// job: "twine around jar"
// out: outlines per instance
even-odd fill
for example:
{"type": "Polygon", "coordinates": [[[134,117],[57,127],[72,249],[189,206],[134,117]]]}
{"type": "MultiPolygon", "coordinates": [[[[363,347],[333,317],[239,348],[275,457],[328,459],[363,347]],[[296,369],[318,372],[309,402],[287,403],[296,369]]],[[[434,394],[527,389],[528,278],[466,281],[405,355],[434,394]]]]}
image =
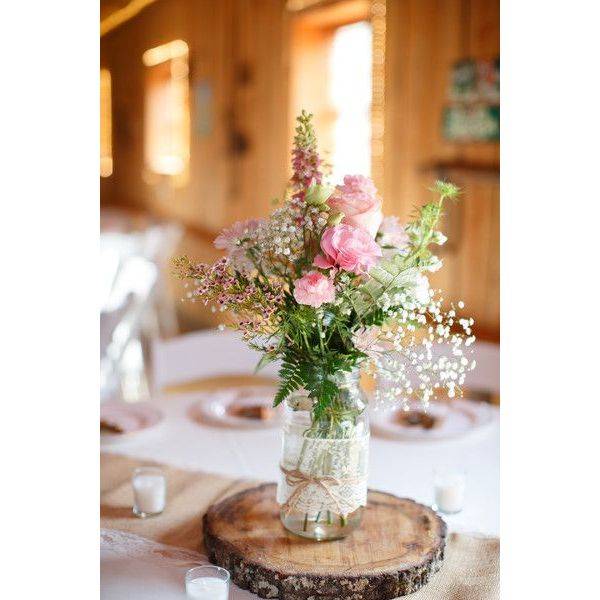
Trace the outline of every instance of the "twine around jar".
{"type": "Polygon", "coordinates": [[[355,485],[362,481],[362,477],[337,478],[332,476],[318,476],[305,473],[298,469],[288,469],[280,464],[280,469],[284,476],[287,484],[292,490],[285,503],[281,505],[281,509],[288,515],[295,507],[304,491],[311,485],[316,485],[322,488],[335,504],[339,514],[345,514],[342,505],[344,500],[332,488],[338,487],[342,485],[355,485]]]}

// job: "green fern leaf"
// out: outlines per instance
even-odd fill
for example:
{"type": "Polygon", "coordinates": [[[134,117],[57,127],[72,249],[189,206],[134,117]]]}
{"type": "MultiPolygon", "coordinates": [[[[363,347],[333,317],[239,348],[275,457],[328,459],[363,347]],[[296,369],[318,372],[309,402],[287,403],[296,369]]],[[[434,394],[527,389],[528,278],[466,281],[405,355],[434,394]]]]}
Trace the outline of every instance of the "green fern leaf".
{"type": "Polygon", "coordinates": [[[279,387],[274,399],[274,406],[277,406],[293,392],[302,387],[304,383],[302,376],[302,365],[295,356],[289,355],[284,358],[283,363],[279,371],[279,387]]]}

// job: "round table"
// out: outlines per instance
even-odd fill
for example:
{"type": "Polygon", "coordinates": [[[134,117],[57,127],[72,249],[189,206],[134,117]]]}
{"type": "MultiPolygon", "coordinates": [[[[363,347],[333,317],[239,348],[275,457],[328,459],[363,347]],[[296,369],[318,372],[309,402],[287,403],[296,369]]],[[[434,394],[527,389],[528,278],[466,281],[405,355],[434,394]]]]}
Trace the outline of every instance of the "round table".
{"type": "MultiPolygon", "coordinates": [[[[446,518],[449,530],[499,535],[499,410],[494,408],[494,424],[464,438],[434,442],[404,442],[381,439],[375,436],[371,437],[369,484],[371,488],[414,499],[424,504],[431,504],[433,492],[432,476],[434,468],[446,465],[459,465],[467,472],[467,488],[464,511],[446,518]]],[[[152,403],[163,411],[166,420],[151,436],[103,449],[105,451],[168,464],[184,469],[218,473],[232,477],[266,481],[277,481],[280,446],[280,429],[235,430],[202,425],[189,418],[187,411],[198,399],[201,392],[191,391],[177,394],[165,393],[156,396],[152,403]]],[[[102,598],[109,600],[167,600],[183,597],[183,569],[170,566],[159,568],[130,557],[120,556],[104,548],[102,552],[102,598]]],[[[256,597],[236,588],[231,598],[242,599],[256,597]]]]}

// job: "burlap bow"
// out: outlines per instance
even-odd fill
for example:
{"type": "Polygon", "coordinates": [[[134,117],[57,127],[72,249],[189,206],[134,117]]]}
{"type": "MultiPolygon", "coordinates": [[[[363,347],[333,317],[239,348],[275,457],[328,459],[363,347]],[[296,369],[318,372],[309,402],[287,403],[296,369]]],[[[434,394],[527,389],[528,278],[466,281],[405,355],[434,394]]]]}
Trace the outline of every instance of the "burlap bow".
{"type": "Polygon", "coordinates": [[[322,488],[335,504],[338,510],[337,513],[345,516],[347,512],[344,508],[344,499],[337,493],[336,489],[343,485],[355,485],[362,481],[363,477],[341,478],[336,478],[332,476],[319,476],[305,473],[298,469],[288,469],[280,464],[280,470],[284,474],[286,483],[292,490],[286,501],[281,507],[287,516],[295,507],[304,491],[311,485],[316,485],[322,488]]]}

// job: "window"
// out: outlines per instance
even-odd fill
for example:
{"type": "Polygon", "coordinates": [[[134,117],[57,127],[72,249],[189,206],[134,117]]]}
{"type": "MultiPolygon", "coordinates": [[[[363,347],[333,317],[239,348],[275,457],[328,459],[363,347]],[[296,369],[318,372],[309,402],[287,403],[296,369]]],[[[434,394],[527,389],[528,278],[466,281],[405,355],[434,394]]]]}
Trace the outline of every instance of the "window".
{"type": "Polygon", "coordinates": [[[385,0],[340,0],[332,3],[288,3],[287,8],[292,13],[291,40],[291,105],[290,116],[294,116],[304,109],[314,114],[315,128],[319,137],[321,154],[331,168],[333,182],[338,183],[345,174],[361,174],[373,177],[377,185],[381,186],[383,179],[383,65],[385,41],[385,0]]]}
{"type": "Polygon", "coordinates": [[[111,77],[109,69],[101,69],[100,74],[100,177],[107,177],[111,175],[113,171],[112,142],[112,110],[111,87],[111,77]]]}
{"type": "Polygon", "coordinates": [[[371,174],[371,121],[372,73],[372,35],[371,24],[365,20],[354,24],[339,27],[334,33],[330,56],[330,77],[329,94],[335,120],[333,125],[332,174],[334,181],[340,181],[345,174],[362,174],[367,176],[371,174]]]}
{"type": "Polygon", "coordinates": [[[154,174],[173,176],[180,184],[186,180],[188,171],[190,150],[189,78],[188,63],[188,46],[183,40],[177,40],[148,50],[143,55],[143,62],[146,67],[144,130],[144,152],[146,168],[154,174]]]}

